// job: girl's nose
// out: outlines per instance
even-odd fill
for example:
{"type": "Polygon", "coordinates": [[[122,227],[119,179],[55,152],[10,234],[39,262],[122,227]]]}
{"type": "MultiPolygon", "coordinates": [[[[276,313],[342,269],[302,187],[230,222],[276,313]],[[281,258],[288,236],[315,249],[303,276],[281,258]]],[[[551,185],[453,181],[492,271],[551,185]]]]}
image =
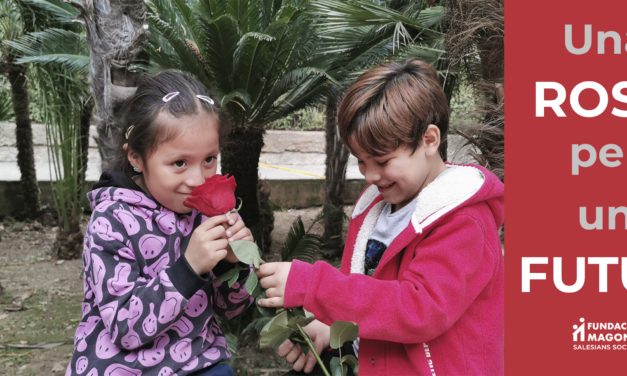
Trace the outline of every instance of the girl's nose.
{"type": "Polygon", "coordinates": [[[201,166],[196,166],[198,167],[188,169],[187,174],[185,181],[186,182],[184,183],[193,188],[203,184],[205,182],[205,178],[203,172],[203,170],[201,166]]]}

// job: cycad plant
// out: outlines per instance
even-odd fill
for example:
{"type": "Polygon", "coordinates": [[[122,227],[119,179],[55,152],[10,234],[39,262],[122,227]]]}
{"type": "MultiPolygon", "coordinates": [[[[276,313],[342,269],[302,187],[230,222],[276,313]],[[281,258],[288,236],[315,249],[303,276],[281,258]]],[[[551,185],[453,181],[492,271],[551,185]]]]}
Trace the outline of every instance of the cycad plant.
{"type": "Polygon", "coordinates": [[[221,173],[234,175],[238,183],[236,193],[245,203],[241,213],[248,226],[254,228],[259,220],[259,209],[257,197],[258,165],[265,129],[268,124],[316,101],[332,88],[334,80],[326,73],[326,61],[311,59],[320,43],[311,14],[306,1],[292,0],[207,0],[197,1],[175,0],[153,0],[148,2],[147,17],[150,27],[148,49],[152,70],[178,70],[191,74],[201,81],[217,96],[230,115],[233,127],[226,143],[221,146],[221,173]]]}
{"type": "Polygon", "coordinates": [[[92,107],[90,101],[88,88],[85,57],[87,53],[85,40],[75,25],[70,24],[72,17],[60,17],[63,13],[71,15],[73,11],[71,7],[58,0],[40,1],[29,0],[28,4],[40,31],[29,33],[16,40],[4,43],[20,57],[15,63],[29,66],[33,83],[39,96],[38,101],[42,105],[41,112],[46,128],[47,140],[53,185],[53,202],[58,214],[59,222],[59,229],[56,246],[57,256],[61,258],[75,258],[80,256],[82,245],[82,233],[80,229],[81,205],[83,194],[89,126],[92,107]]]}

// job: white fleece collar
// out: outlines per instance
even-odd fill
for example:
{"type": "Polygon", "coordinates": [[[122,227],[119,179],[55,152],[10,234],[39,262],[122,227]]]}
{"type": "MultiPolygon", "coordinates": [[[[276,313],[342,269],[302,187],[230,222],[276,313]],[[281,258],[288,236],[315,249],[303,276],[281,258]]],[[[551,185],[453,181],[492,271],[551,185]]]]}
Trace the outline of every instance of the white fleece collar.
{"type": "MultiPolygon", "coordinates": [[[[411,221],[416,233],[421,233],[424,228],[458,206],[478,192],[484,182],[485,177],[479,169],[472,166],[464,166],[446,165],[452,170],[432,182],[422,190],[417,199],[416,206],[411,221]]],[[[351,262],[351,273],[364,273],[365,254],[367,242],[377,222],[379,216],[385,205],[385,201],[380,201],[368,213],[358,233],[351,262]]],[[[355,206],[352,218],[362,215],[366,210],[379,195],[378,188],[372,184],[363,194],[355,206]]]]}

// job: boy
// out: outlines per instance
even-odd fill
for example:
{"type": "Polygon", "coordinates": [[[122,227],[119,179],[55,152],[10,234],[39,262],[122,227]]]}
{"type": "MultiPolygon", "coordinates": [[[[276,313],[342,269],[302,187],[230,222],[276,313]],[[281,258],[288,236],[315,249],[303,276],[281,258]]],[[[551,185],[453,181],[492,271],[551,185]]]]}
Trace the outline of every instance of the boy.
{"type": "MultiPolygon", "coordinates": [[[[360,171],[370,184],[360,196],[353,211],[340,272],[323,261],[311,265],[303,262],[263,264],[258,272],[269,299],[259,301],[262,306],[291,308],[302,306],[318,319],[305,328],[320,352],[329,346],[329,325],[338,320],[357,322],[360,338],[354,345],[359,361],[359,376],[378,375],[502,375],[504,370],[504,264],[498,230],[503,221],[504,186],[495,176],[482,167],[445,164],[438,153],[439,147],[448,130],[449,109],[435,70],[426,63],[416,60],[409,60],[404,63],[388,63],[364,73],[348,91],[339,109],[339,127],[342,138],[358,160],[360,171]]],[[[293,364],[296,371],[311,372],[315,364],[313,354],[305,355],[287,340],[277,351],[293,364]]]]}

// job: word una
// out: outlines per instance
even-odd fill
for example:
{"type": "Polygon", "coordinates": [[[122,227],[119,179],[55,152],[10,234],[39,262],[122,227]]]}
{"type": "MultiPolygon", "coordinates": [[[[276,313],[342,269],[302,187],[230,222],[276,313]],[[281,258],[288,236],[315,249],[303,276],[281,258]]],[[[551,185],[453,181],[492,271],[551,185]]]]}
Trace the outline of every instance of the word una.
{"type": "MultiPolygon", "coordinates": [[[[562,274],[562,257],[553,257],[553,280],[557,289],[565,293],[573,293],[579,291],[583,286],[585,282],[585,276],[586,262],[584,257],[577,257],[577,275],[576,282],[572,285],[567,285],[563,283],[562,274]]],[[[544,265],[548,264],[548,257],[522,257],[522,292],[530,292],[530,285],[531,280],[546,280],[546,273],[531,273],[531,265],[544,265]]],[[[588,265],[598,265],[599,271],[599,292],[607,292],[607,285],[608,265],[619,264],[619,257],[588,257],[588,265]]],[[[627,290],[627,257],[622,257],[622,281],[623,285],[627,290]]]]}
{"type": "MultiPolygon", "coordinates": [[[[588,222],[587,217],[587,207],[580,207],[580,214],[579,218],[581,227],[586,230],[603,230],[603,207],[596,207],[595,214],[595,219],[593,223],[588,222]]],[[[608,229],[612,230],[616,229],[616,217],[619,213],[624,215],[625,223],[625,228],[627,231],[627,207],[609,207],[608,219],[609,225],[608,229]]]]}
{"type": "MultiPolygon", "coordinates": [[[[584,25],[584,34],[585,38],[583,47],[579,48],[574,47],[572,39],[573,32],[572,31],[572,25],[565,25],[565,44],[568,51],[573,54],[580,55],[587,53],[590,49],[592,45],[592,25],[584,25]]],[[[620,35],[616,32],[612,31],[604,32],[600,30],[597,34],[597,54],[605,54],[605,44],[607,39],[610,38],[613,42],[614,50],[614,54],[621,54],[621,46],[622,44],[620,35]]],[[[627,44],[625,48],[627,52],[627,44]]]]}

